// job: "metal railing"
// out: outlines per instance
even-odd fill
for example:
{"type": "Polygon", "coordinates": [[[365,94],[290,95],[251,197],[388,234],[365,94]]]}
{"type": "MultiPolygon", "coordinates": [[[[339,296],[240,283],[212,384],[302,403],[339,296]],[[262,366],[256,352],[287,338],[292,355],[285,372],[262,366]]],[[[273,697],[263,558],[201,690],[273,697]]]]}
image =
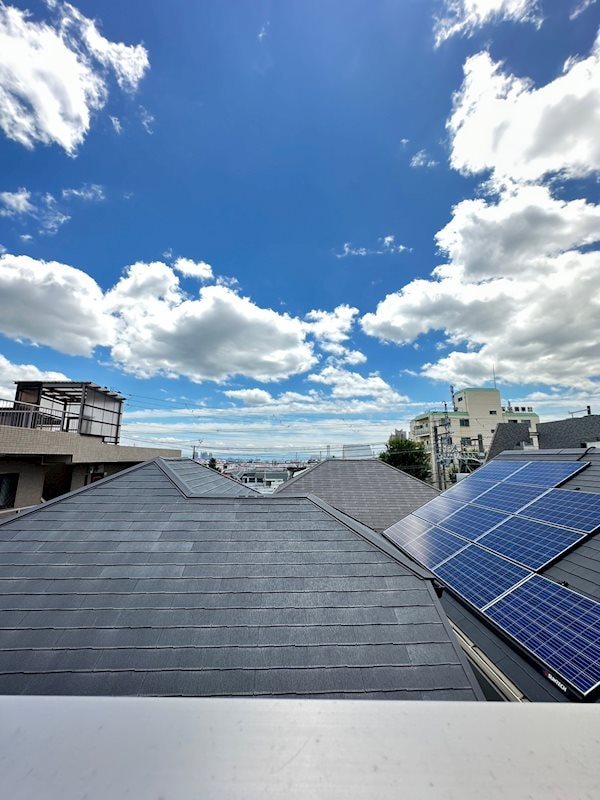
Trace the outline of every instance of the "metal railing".
{"type": "Polygon", "coordinates": [[[68,430],[68,424],[70,417],[63,411],[58,411],[54,409],[22,402],[4,400],[0,399],[0,426],[41,429],[55,431],[68,430]]]}

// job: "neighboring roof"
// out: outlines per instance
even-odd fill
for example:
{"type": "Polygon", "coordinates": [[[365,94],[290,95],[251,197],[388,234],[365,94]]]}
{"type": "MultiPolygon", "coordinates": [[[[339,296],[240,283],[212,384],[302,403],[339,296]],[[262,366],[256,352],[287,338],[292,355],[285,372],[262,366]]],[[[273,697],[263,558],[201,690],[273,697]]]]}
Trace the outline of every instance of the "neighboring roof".
{"type": "Polygon", "coordinates": [[[219,472],[187,458],[173,459],[158,458],[156,463],[173,481],[183,492],[188,497],[217,496],[256,496],[257,492],[249,487],[232,478],[226,477],[219,472]]]}
{"type": "Polygon", "coordinates": [[[0,526],[0,694],[251,696],[297,696],[474,700],[482,695],[448,624],[427,571],[414,565],[381,537],[313,497],[187,497],[181,488],[183,464],[157,461],[134,467],[13,518],[0,526]]]}
{"type": "Polygon", "coordinates": [[[378,459],[352,460],[330,459],[314,465],[277,488],[277,496],[310,493],[315,494],[331,505],[375,530],[380,532],[430,500],[438,494],[437,489],[378,459]]]}
{"type": "Polygon", "coordinates": [[[541,449],[554,448],[578,448],[595,441],[600,441],[600,415],[596,414],[574,418],[570,418],[557,421],[540,423],[537,425],[539,446],[541,449]]]}
{"type": "Polygon", "coordinates": [[[486,460],[490,461],[501,453],[507,450],[512,450],[524,443],[532,444],[530,427],[526,423],[514,422],[506,422],[498,424],[495,430],[486,460]]]}
{"type": "MultiPolygon", "coordinates": [[[[443,593],[442,604],[448,616],[474,643],[523,693],[530,701],[565,701],[569,699],[549,681],[512,645],[494,632],[484,619],[448,592],[443,593]]],[[[600,602],[600,531],[585,538],[583,543],[570,550],[549,566],[539,571],[544,577],[560,583],[566,582],[569,588],[600,602]]],[[[600,448],[584,449],[573,449],[510,451],[503,452],[495,461],[580,461],[590,462],[590,466],[561,485],[561,489],[600,492],[600,448]]]]}

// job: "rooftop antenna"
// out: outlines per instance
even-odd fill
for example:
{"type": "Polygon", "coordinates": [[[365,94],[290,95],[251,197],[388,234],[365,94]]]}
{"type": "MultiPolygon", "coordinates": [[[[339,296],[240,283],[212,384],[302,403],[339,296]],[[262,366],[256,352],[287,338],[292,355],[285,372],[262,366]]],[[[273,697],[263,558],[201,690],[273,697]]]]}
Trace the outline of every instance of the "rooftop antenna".
{"type": "Polygon", "coordinates": [[[495,368],[495,364],[494,361],[492,365],[493,379],[493,384],[495,389],[497,389],[496,378],[495,368]]]}

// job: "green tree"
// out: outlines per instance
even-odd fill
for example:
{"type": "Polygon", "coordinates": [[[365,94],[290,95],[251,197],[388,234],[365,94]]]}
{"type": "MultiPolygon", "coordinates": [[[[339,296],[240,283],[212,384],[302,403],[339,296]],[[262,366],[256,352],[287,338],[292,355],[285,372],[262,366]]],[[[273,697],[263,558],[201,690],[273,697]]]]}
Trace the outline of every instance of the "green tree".
{"type": "Polygon", "coordinates": [[[378,456],[381,460],[421,480],[429,480],[431,475],[430,456],[425,450],[422,444],[409,439],[403,439],[398,436],[392,434],[389,438],[385,450],[378,456]]]}
{"type": "Polygon", "coordinates": [[[211,457],[208,462],[208,467],[216,471],[219,471],[215,457],[211,457]]]}

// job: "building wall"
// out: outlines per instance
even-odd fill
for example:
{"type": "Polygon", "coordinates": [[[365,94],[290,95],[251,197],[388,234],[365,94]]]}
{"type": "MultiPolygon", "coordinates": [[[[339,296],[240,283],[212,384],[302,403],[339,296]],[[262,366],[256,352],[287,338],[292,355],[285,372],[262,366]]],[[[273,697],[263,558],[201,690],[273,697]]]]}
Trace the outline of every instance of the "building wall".
{"type": "MultiPolygon", "coordinates": [[[[41,499],[45,476],[45,466],[29,462],[16,461],[0,461],[0,474],[9,474],[16,473],[19,475],[15,500],[15,508],[23,507],[38,504],[41,499]]],[[[0,521],[6,519],[10,514],[0,514],[0,521]]]]}

